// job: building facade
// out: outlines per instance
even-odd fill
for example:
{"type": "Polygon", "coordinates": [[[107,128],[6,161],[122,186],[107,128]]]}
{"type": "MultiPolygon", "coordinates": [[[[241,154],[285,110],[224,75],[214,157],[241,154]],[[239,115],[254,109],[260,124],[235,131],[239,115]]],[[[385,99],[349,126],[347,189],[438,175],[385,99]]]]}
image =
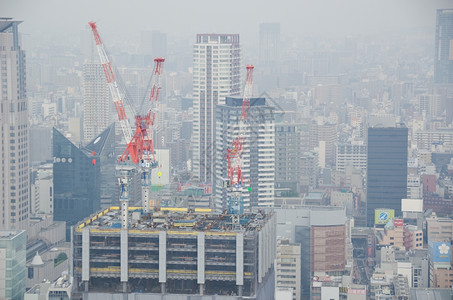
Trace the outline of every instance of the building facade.
{"type": "Polygon", "coordinates": [[[225,96],[240,96],[240,47],[238,34],[198,34],[194,46],[193,61],[194,59],[193,74],[193,89],[194,105],[193,109],[194,117],[192,141],[193,171],[194,177],[199,179],[201,183],[213,183],[214,179],[215,153],[215,121],[216,115],[215,111],[218,104],[225,104],[225,96]]]}
{"type": "Polygon", "coordinates": [[[29,192],[29,132],[28,103],[26,92],[25,53],[22,49],[18,30],[18,26],[21,22],[6,18],[0,18],[0,74],[1,90],[0,95],[1,109],[1,145],[0,178],[3,188],[0,198],[0,229],[27,229],[30,211],[29,206],[30,197],[29,192]]]}
{"type": "Polygon", "coordinates": [[[53,165],[54,207],[54,220],[59,221],[66,221],[68,227],[76,223],[100,208],[100,164],[98,155],[82,148],[78,148],[73,144],[55,128],[53,130],[53,149],[54,161],[53,165]]]}
{"type": "Polygon", "coordinates": [[[453,84],[453,43],[451,42],[453,39],[453,9],[438,9],[437,12],[435,45],[434,78],[435,83],[444,84],[453,84]]]}
{"type": "Polygon", "coordinates": [[[335,167],[336,171],[345,172],[347,166],[351,166],[364,172],[366,171],[367,161],[367,146],[363,142],[355,141],[344,143],[336,143],[335,148],[335,167]]]}
{"type": "Polygon", "coordinates": [[[268,295],[260,295],[260,291],[270,282],[274,280],[273,267],[276,249],[276,225],[274,215],[261,213],[240,216],[242,226],[234,226],[231,215],[210,213],[206,209],[190,211],[186,208],[163,208],[148,215],[141,215],[141,208],[130,207],[124,215],[118,208],[111,207],[78,223],[72,233],[73,260],[71,266],[74,278],[75,292],[83,293],[85,299],[89,299],[90,293],[104,293],[105,299],[108,295],[135,291],[147,294],[180,294],[187,295],[167,299],[191,299],[200,297],[210,299],[209,295],[219,295],[223,299],[230,299],[226,296],[246,297],[248,299],[273,299],[273,283],[268,295]],[[132,222],[125,228],[119,228],[114,224],[122,224],[125,217],[132,222]]]}
{"type": "Polygon", "coordinates": [[[407,175],[408,141],[408,128],[402,127],[372,127],[368,128],[368,146],[367,169],[367,222],[368,226],[373,226],[375,209],[382,208],[395,209],[395,216],[399,216],[401,212],[401,200],[407,198],[407,175]]]}
{"type": "Polygon", "coordinates": [[[0,299],[7,299],[18,300],[22,299],[25,292],[26,284],[26,253],[27,235],[24,230],[20,231],[2,230],[0,233],[0,299]]]}
{"type": "Polygon", "coordinates": [[[111,121],[111,103],[109,90],[102,65],[99,63],[90,62],[83,65],[83,129],[84,135],[83,139],[87,142],[93,139],[110,125],[111,121]]]}
{"type": "MultiPolygon", "coordinates": [[[[250,103],[249,118],[246,124],[247,127],[244,139],[244,144],[242,158],[242,173],[244,178],[242,189],[243,205],[246,210],[255,207],[268,207],[274,205],[275,157],[275,147],[274,108],[266,104],[265,98],[251,98],[250,103]]],[[[217,107],[216,154],[217,161],[216,165],[215,208],[222,210],[228,206],[228,200],[231,195],[229,190],[224,184],[227,180],[228,163],[226,159],[228,149],[232,149],[232,141],[237,137],[239,130],[239,121],[241,116],[242,102],[241,98],[226,97],[226,105],[220,105],[217,107]]]]}
{"type": "Polygon", "coordinates": [[[278,64],[280,43],[280,23],[262,23],[259,27],[260,49],[260,63],[263,68],[267,71],[274,71],[278,64]]]}
{"type": "Polygon", "coordinates": [[[300,191],[299,187],[301,174],[301,155],[300,151],[301,137],[298,124],[280,124],[275,124],[275,187],[278,196],[293,196],[300,191]]]}
{"type": "Polygon", "coordinates": [[[274,265],[275,269],[275,289],[290,289],[292,292],[292,300],[300,300],[301,284],[301,244],[291,244],[288,239],[279,239],[277,243],[277,253],[276,260],[274,265]]]}

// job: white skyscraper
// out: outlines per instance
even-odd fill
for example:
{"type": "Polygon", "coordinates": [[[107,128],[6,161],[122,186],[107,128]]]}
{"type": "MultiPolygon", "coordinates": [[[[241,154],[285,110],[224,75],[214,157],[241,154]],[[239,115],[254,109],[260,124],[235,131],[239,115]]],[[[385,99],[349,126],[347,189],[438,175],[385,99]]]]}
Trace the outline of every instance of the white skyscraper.
{"type": "Polygon", "coordinates": [[[193,85],[194,107],[194,120],[192,140],[193,152],[193,165],[194,177],[198,178],[201,182],[213,183],[215,158],[214,154],[215,146],[215,113],[216,105],[225,103],[225,96],[240,96],[240,55],[239,34],[198,34],[194,49],[193,85]]]}
{"type": "Polygon", "coordinates": [[[29,147],[28,138],[29,134],[28,103],[26,92],[25,59],[25,54],[21,47],[18,30],[18,25],[22,22],[6,18],[0,18],[0,78],[1,90],[0,94],[1,112],[1,144],[0,177],[2,189],[0,196],[0,229],[27,229],[30,210],[29,206],[30,200],[29,187],[29,147]]]}
{"type": "MultiPolygon", "coordinates": [[[[244,179],[242,186],[243,207],[245,211],[253,207],[270,207],[274,205],[275,163],[275,126],[274,107],[270,106],[266,104],[265,98],[250,98],[250,105],[249,116],[246,124],[247,128],[244,137],[244,145],[242,157],[242,172],[244,179]]],[[[225,187],[225,183],[227,180],[227,149],[232,149],[232,140],[237,137],[239,129],[239,119],[241,115],[242,105],[243,98],[237,98],[227,97],[225,105],[217,106],[216,129],[216,163],[215,210],[222,210],[229,206],[230,193],[230,189],[225,187]]]]}
{"type": "Polygon", "coordinates": [[[83,64],[83,86],[84,90],[83,95],[83,121],[84,141],[89,142],[101,133],[110,125],[111,119],[111,109],[110,111],[111,104],[109,91],[103,69],[100,63],[95,63],[91,62],[83,64]]]}

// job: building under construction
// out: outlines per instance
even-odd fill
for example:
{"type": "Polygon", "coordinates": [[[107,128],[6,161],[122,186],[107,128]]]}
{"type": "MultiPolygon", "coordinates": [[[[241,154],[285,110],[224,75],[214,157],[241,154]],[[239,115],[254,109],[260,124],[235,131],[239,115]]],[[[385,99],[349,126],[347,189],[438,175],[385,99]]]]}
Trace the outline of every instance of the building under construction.
{"type": "Polygon", "coordinates": [[[88,299],[92,296],[123,293],[167,294],[165,299],[171,299],[171,294],[186,295],[228,295],[235,299],[241,297],[249,299],[273,299],[273,264],[275,256],[276,230],[276,219],[273,214],[261,212],[250,213],[237,216],[226,214],[212,214],[209,209],[163,208],[144,214],[141,207],[129,207],[126,214],[121,213],[120,207],[111,207],[77,224],[72,231],[74,290],[88,299]]]}

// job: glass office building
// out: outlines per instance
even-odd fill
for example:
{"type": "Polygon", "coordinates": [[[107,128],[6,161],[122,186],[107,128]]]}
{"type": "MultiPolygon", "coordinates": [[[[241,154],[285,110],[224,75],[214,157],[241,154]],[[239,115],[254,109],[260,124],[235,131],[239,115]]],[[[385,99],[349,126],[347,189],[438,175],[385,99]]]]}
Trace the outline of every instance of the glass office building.
{"type": "Polygon", "coordinates": [[[26,284],[26,246],[27,238],[25,230],[18,231],[0,230],[0,299],[10,299],[15,300],[24,299],[26,284]]]}
{"type": "Polygon", "coordinates": [[[68,227],[74,224],[100,209],[100,173],[101,167],[99,154],[84,148],[79,148],[75,145],[56,129],[54,127],[53,132],[53,154],[54,160],[53,164],[54,186],[54,219],[57,221],[66,221],[68,227]]]}
{"type": "Polygon", "coordinates": [[[395,216],[399,216],[401,211],[401,200],[407,197],[407,169],[408,147],[408,128],[402,125],[398,127],[374,127],[368,128],[368,144],[367,167],[367,226],[374,226],[374,210],[380,208],[395,209],[395,216]]]}

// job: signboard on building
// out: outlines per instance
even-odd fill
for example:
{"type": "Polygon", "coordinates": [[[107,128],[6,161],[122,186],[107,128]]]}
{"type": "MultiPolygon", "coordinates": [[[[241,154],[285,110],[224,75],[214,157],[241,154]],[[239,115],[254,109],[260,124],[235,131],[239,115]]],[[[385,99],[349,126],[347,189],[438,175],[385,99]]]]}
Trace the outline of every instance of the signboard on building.
{"type": "Polygon", "coordinates": [[[402,205],[401,210],[404,212],[423,212],[423,199],[402,199],[402,205]]]}
{"type": "Polygon", "coordinates": [[[429,253],[430,251],[432,261],[436,263],[450,263],[451,251],[451,246],[449,242],[436,242],[429,240],[429,253]]]}
{"type": "Polygon", "coordinates": [[[390,220],[394,218],[395,212],[394,214],[394,209],[375,209],[375,225],[380,225],[385,224],[390,220]]]}
{"type": "Polygon", "coordinates": [[[403,227],[404,225],[404,220],[402,219],[394,219],[393,222],[395,227],[403,227]]]}

